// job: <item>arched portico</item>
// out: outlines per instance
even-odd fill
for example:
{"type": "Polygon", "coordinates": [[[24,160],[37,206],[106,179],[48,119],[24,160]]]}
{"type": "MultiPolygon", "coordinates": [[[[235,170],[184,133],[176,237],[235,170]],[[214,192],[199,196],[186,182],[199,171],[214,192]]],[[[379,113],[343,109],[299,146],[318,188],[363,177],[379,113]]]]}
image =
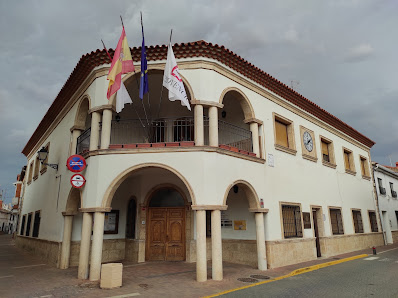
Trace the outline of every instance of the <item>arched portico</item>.
{"type": "Polygon", "coordinates": [[[71,141],[70,155],[76,154],[89,149],[89,135],[87,135],[89,132],[88,130],[91,125],[91,118],[89,112],[91,104],[91,100],[88,95],[84,95],[80,100],[75,117],[74,124],[71,129],[72,136],[71,141]],[[83,139],[84,137],[80,137],[82,133],[86,135],[85,142],[80,141],[77,139],[83,139]]]}

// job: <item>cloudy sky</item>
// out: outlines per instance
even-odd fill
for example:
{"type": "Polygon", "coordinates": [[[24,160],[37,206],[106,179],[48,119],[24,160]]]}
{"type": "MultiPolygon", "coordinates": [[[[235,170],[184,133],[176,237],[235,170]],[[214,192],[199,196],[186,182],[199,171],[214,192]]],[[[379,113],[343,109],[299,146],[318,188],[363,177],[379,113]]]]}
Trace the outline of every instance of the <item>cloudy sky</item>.
{"type": "Polygon", "coordinates": [[[371,152],[373,160],[386,165],[398,161],[398,41],[397,37],[398,19],[398,1],[339,0],[327,1],[310,0],[252,1],[218,0],[187,1],[181,0],[155,1],[0,1],[0,188],[6,191],[6,200],[10,201],[14,193],[13,183],[26,160],[21,151],[82,55],[102,47],[100,40],[104,40],[108,47],[115,47],[121,31],[119,14],[123,16],[127,35],[130,46],[140,46],[141,41],[139,13],[143,11],[146,45],[166,44],[172,27],[174,42],[188,42],[202,39],[225,46],[299,92],[376,142],[371,152]]]}

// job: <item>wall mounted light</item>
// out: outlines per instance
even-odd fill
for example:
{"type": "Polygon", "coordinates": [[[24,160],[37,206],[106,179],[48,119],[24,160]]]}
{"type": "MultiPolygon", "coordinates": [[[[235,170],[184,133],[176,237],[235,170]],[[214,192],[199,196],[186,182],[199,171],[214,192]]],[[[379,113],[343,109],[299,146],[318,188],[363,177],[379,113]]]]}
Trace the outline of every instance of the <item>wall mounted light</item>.
{"type": "Polygon", "coordinates": [[[224,109],[221,113],[222,118],[226,118],[226,114],[227,114],[225,110],[224,109]]]}
{"type": "Polygon", "coordinates": [[[234,185],[233,188],[234,193],[238,193],[239,189],[238,185],[234,185]]]}
{"type": "Polygon", "coordinates": [[[54,169],[58,170],[58,164],[53,164],[45,163],[44,161],[47,159],[48,153],[47,149],[45,147],[41,147],[43,148],[41,149],[37,152],[39,161],[41,162],[41,164],[48,166],[54,169]]]}

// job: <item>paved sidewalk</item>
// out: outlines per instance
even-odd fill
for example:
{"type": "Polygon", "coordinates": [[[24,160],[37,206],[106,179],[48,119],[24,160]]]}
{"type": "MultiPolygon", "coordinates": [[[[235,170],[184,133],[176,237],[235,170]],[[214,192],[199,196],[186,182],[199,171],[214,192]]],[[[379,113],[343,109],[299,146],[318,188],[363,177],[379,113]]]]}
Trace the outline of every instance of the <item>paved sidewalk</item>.
{"type": "MultiPolygon", "coordinates": [[[[0,289],[0,297],[110,297],[114,296],[129,297],[137,296],[148,297],[202,297],[250,284],[236,280],[240,278],[247,278],[251,275],[259,274],[268,276],[272,279],[289,273],[297,269],[365,253],[372,254],[372,250],[368,249],[328,258],[321,258],[317,260],[264,271],[257,270],[249,266],[233,264],[224,262],[224,281],[211,281],[211,262],[208,263],[208,282],[200,283],[195,281],[196,276],[195,263],[175,262],[151,262],[139,264],[124,263],[123,276],[123,285],[120,289],[106,290],[100,289],[98,283],[93,283],[86,280],[77,280],[77,267],[62,270],[46,265],[45,260],[39,259],[20,249],[15,247],[10,235],[0,235],[0,281],[2,285],[0,289]]],[[[398,243],[393,245],[378,247],[377,252],[398,248],[398,243]]]]}

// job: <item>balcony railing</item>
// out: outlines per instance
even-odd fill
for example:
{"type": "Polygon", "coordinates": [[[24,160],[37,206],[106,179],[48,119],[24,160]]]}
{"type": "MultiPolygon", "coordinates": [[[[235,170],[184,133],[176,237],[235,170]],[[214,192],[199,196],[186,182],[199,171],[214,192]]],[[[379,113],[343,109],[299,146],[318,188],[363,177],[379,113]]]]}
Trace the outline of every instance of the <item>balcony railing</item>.
{"type": "Polygon", "coordinates": [[[219,144],[227,145],[233,147],[249,152],[252,152],[252,136],[251,131],[234,125],[221,120],[218,121],[219,135],[219,144]]]}
{"type": "Polygon", "coordinates": [[[90,141],[91,129],[92,128],[88,128],[88,129],[81,133],[81,134],[77,139],[76,153],[79,154],[89,150],[90,141]]]}

